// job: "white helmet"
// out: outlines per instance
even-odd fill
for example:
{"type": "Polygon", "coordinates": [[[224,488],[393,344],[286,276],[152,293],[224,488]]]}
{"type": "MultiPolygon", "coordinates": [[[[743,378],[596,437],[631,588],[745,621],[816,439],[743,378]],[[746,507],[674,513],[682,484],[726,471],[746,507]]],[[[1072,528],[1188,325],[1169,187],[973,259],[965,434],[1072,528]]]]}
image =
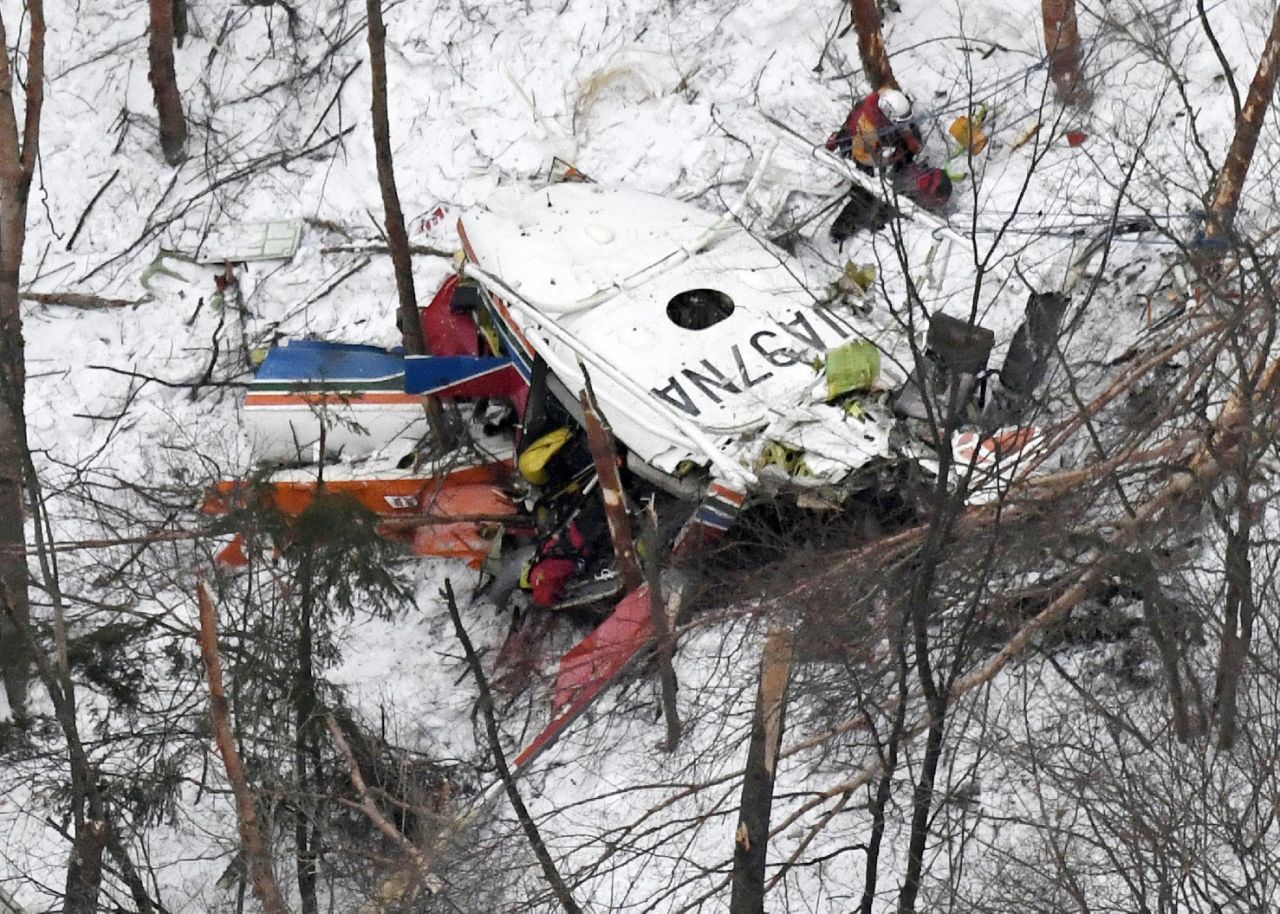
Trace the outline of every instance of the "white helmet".
{"type": "Polygon", "coordinates": [[[881,112],[893,123],[902,123],[910,119],[912,112],[912,104],[909,98],[902,92],[896,89],[888,88],[880,91],[878,105],[881,112]]]}

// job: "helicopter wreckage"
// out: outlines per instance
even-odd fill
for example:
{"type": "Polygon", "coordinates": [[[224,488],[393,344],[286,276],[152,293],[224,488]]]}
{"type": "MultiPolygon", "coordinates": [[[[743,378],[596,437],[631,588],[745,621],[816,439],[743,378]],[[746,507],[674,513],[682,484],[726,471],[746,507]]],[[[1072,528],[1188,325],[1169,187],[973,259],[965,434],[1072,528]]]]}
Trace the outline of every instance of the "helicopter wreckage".
{"type": "MultiPolygon", "coordinates": [[[[643,500],[656,507],[659,549],[673,566],[719,538],[755,503],[783,498],[803,508],[837,509],[852,492],[898,484],[905,472],[936,479],[940,438],[951,428],[952,483],[972,502],[992,498],[1021,471],[1041,440],[1036,428],[1018,426],[1019,410],[1043,375],[1047,355],[1026,328],[1033,320],[1056,327],[1066,299],[1035,295],[1000,373],[987,370],[995,334],[946,310],[953,300],[969,312],[974,278],[946,268],[936,223],[904,218],[901,231],[858,235],[844,273],[794,257],[743,225],[755,178],[739,204],[722,214],[658,195],[570,180],[541,188],[505,187],[458,219],[459,268],[419,313],[430,356],[320,341],[295,341],[270,350],[245,396],[243,419],[259,461],[291,465],[268,476],[269,496],[285,514],[299,514],[320,491],[350,495],[379,517],[386,535],[407,539],[418,554],[457,557],[492,573],[493,598],[539,609],[604,608],[600,625],[559,662],[553,723],[516,761],[524,766],[652,642],[654,631],[648,588],[617,538],[643,500]],[[465,433],[461,446],[431,446],[439,434],[423,405],[426,397],[448,405],[465,433]]],[[[228,479],[208,494],[206,511],[227,512],[250,496],[243,482],[228,479]]],[[[244,560],[239,541],[223,557],[244,560]]]]}

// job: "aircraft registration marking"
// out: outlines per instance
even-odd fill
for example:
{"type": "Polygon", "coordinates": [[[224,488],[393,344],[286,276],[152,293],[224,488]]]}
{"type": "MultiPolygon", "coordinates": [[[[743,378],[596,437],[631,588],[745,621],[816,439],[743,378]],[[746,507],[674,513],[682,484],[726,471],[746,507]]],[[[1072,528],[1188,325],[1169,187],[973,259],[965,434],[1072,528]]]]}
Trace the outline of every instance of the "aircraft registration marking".
{"type": "Polygon", "coordinates": [[[734,367],[722,369],[706,357],[668,377],[663,385],[651,388],[649,392],[669,405],[692,417],[700,416],[706,405],[699,402],[704,400],[718,406],[724,402],[725,395],[739,395],[774,376],[773,368],[783,368],[808,363],[807,353],[820,354],[832,346],[863,335],[858,329],[847,323],[829,308],[817,306],[806,310],[797,309],[789,320],[776,322],[781,332],[770,329],[759,330],[751,334],[745,345],[736,342],[730,346],[727,358],[720,360],[722,364],[732,361],[734,367]],[[829,343],[819,331],[819,325],[809,320],[809,314],[816,316],[836,338],[829,343]],[[786,343],[799,342],[806,352],[802,352],[781,343],[780,339],[786,343]],[[762,358],[765,364],[748,365],[748,359],[755,364],[762,358]]]}

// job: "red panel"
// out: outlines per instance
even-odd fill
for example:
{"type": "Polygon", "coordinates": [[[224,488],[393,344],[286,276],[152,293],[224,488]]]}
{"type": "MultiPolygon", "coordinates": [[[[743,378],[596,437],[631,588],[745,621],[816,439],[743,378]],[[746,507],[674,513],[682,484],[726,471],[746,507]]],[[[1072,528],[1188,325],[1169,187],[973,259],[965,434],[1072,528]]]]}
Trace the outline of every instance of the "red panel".
{"type": "Polygon", "coordinates": [[[630,663],[651,642],[653,632],[650,615],[648,586],[643,586],[624,597],[612,614],[581,642],[562,657],[556,687],[554,706],[559,712],[552,722],[513,760],[517,768],[523,768],[533,762],[541,753],[555,744],[561,734],[630,663]]]}
{"type": "Polygon", "coordinates": [[[422,331],[431,354],[445,356],[480,355],[477,326],[469,314],[452,312],[451,303],[459,285],[459,278],[455,273],[444,282],[427,307],[420,309],[422,331]]]}
{"type": "MultiPolygon", "coordinates": [[[[416,528],[413,540],[413,550],[415,554],[466,559],[473,568],[479,568],[491,550],[496,523],[461,520],[456,522],[432,524],[416,528]]],[[[461,485],[445,487],[424,500],[422,511],[440,517],[494,516],[514,515],[518,509],[505,494],[491,485],[461,485]]]]}
{"type": "Polygon", "coordinates": [[[596,629],[562,657],[557,678],[553,707],[557,710],[572,702],[582,691],[599,687],[611,680],[650,640],[653,634],[649,604],[650,600],[648,586],[642,586],[622,599],[612,614],[601,623],[596,629]]]}
{"type": "Polygon", "coordinates": [[[215,561],[218,565],[227,568],[243,568],[250,564],[244,548],[243,534],[236,534],[231,542],[217,554],[215,561]]]}

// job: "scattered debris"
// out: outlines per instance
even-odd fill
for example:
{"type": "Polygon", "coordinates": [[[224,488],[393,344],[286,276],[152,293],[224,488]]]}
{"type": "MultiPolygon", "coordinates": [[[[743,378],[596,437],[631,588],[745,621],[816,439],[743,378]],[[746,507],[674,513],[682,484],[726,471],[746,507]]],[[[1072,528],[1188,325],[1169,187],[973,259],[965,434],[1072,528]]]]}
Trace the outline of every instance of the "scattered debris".
{"type": "Polygon", "coordinates": [[[1029,142],[1037,135],[1043,125],[1038,121],[1022,133],[1010,146],[1010,152],[1016,151],[1029,142]]]}
{"type": "Polygon", "coordinates": [[[196,262],[203,265],[292,259],[299,246],[303,223],[300,218],[257,223],[224,225],[214,230],[194,255],[196,262]]]}

